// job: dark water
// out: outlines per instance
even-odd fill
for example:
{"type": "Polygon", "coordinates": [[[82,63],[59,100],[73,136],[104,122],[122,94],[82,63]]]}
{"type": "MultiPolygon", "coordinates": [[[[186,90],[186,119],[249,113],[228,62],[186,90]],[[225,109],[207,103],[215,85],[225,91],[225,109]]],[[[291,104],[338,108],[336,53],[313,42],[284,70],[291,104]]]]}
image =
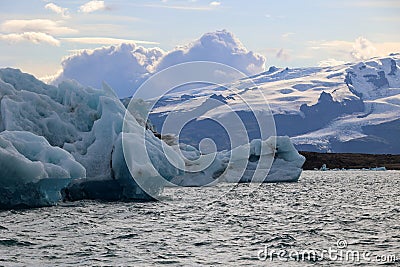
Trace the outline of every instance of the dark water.
{"type": "Polygon", "coordinates": [[[150,266],[155,265],[188,266],[210,265],[235,266],[400,266],[400,172],[308,172],[302,174],[299,183],[285,184],[265,184],[258,187],[241,184],[226,193],[231,184],[212,188],[192,188],[166,189],[164,202],[144,203],[120,203],[78,202],[47,208],[0,212],[0,266],[66,266],[70,265],[89,266],[150,266]]]}

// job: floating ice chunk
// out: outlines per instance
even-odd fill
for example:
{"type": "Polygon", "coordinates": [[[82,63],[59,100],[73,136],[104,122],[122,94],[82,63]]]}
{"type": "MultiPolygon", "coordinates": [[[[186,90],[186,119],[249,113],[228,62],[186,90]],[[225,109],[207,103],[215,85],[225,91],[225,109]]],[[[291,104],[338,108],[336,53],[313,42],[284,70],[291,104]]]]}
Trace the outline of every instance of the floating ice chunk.
{"type": "Polygon", "coordinates": [[[387,171],[386,167],[382,166],[384,167],[378,167],[370,168],[370,170],[375,171],[387,171]]]}
{"type": "Polygon", "coordinates": [[[329,167],[328,169],[326,164],[323,164],[319,170],[324,171],[330,170],[329,169],[329,167]]]}
{"type": "MultiPolygon", "coordinates": [[[[266,140],[262,141],[258,139],[253,140],[248,144],[237,147],[230,151],[222,151],[214,155],[214,161],[208,167],[201,171],[192,173],[188,172],[181,176],[176,177],[172,180],[175,184],[183,186],[197,186],[212,185],[218,182],[230,182],[234,183],[239,182],[294,182],[298,180],[302,171],[302,166],[305,161],[305,157],[299,154],[287,136],[280,136],[278,137],[271,137],[266,140]]],[[[191,146],[189,150],[186,146],[180,145],[181,149],[184,148],[184,154],[194,157],[204,158],[208,155],[201,155],[191,146]]]]}

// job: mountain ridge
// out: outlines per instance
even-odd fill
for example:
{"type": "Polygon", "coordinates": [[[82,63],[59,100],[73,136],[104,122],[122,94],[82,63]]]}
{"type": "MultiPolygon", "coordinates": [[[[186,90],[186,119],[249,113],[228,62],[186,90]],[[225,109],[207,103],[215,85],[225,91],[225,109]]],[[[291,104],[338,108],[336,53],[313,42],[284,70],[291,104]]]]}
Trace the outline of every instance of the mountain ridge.
{"type": "MultiPolygon", "coordinates": [[[[224,104],[228,105],[239,113],[246,112],[238,96],[251,96],[255,88],[260,89],[268,101],[269,107],[274,117],[278,135],[289,135],[298,149],[302,150],[320,152],[348,152],[359,153],[396,154],[400,153],[400,144],[396,137],[400,132],[400,123],[395,123],[400,117],[400,54],[392,54],[388,57],[380,58],[374,58],[365,61],[329,67],[289,68],[270,67],[269,70],[232,83],[224,88],[207,87],[191,89],[184,93],[191,98],[180,99],[182,93],[173,93],[164,97],[152,111],[150,118],[157,128],[161,128],[164,120],[173,108],[178,112],[186,112],[183,108],[177,108],[178,104],[185,103],[184,108],[189,109],[198,106],[199,99],[208,99],[210,95],[217,94],[226,99],[224,104]],[[230,91],[229,86],[238,88],[237,96],[230,91]]],[[[255,105],[262,111],[266,105],[260,100],[255,100],[255,105]]],[[[210,117],[224,116],[216,110],[207,113],[210,117]]],[[[194,146],[200,141],[200,137],[190,143],[194,146]]],[[[190,129],[200,131],[195,123],[190,129]]],[[[218,145],[218,136],[214,136],[218,145]]],[[[245,124],[252,124],[249,120],[245,124]]],[[[186,141],[188,137],[182,136],[186,141]]],[[[207,129],[209,133],[213,129],[207,129]]],[[[196,120],[199,124],[201,119],[196,120]]]]}

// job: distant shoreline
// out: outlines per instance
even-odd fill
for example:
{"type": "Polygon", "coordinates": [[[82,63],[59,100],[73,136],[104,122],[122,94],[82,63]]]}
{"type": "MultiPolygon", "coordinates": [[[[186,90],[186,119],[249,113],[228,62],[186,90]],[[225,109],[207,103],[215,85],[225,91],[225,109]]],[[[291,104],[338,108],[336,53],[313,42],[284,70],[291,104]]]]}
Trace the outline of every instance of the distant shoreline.
{"type": "Polygon", "coordinates": [[[389,170],[400,170],[400,155],[384,154],[372,154],[350,153],[321,153],[313,152],[299,151],[300,154],[306,157],[306,161],[303,166],[303,170],[314,170],[315,168],[319,169],[324,164],[326,164],[327,168],[332,169],[338,168],[339,169],[358,169],[367,168],[384,167],[389,170]]]}

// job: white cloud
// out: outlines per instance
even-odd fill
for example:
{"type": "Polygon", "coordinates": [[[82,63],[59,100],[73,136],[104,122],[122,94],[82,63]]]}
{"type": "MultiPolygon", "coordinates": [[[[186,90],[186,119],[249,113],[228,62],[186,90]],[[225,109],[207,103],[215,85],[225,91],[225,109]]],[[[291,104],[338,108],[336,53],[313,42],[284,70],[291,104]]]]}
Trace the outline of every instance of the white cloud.
{"type": "Polygon", "coordinates": [[[320,67],[324,67],[335,66],[342,65],[346,63],[345,61],[337,60],[333,58],[328,58],[330,59],[323,60],[319,62],[318,66],[320,67]]]}
{"type": "Polygon", "coordinates": [[[94,12],[99,10],[103,10],[106,9],[106,6],[104,1],[96,0],[92,0],[79,7],[79,11],[85,13],[89,13],[94,12]]]}
{"type": "Polygon", "coordinates": [[[77,37],[75,38],[60,38],[61,40],[70,42],[86,44],[91,44],[112,45],[116,45],[125,43],[126,44],[158,44],[158,42],[147,41],[137,40],[122,39],[118,38],[98,37],[77,37]]]}
{"type": "Polygon", "coordinates": [[[62,70],[61,69],[59,70],[54,74],[52,75],[47,75],[37,78],[40,80],[45,83],[49,84],[62,74],[62,70]]]}
{"type": "Polygon", "coordinates": [[[45,8],[54,12],[57,14],[58,14],[65,18],[69,18],[68,9],[69,8],[64,8],[57,5],[53,3],[49,3],[45,5],[45,8]]]}
{"type": "Polygon", "coordinates": [[[370,41],[363,37],[358,37],[353,45],[353,50],[351,51],[351,55],[354,59],[359,60],[364,60],[372,57],[376,55],[376,50],[377,50],[373,44],[370,41]]]}
{"type": "Polygon", "coordinates": [[[42,32],[48,34],[66,34],[77,33],[77,31],[75,30],[61,25],[63,22],[44,19],[33,19],[31,20],[8,20],[2,23],[0,27],[1,31],[6,32],[13,33],[36,32],[42,32]]]}
{"type": "Polygon", "coordinates": [[[221,5],[221,3],[222,2],[214,1],[209,4],[209,5],[213,7],[217,7],[221,5]]]}
{"type": "Polygon", "coordinates": [[[228,65],[237,69],[248,75],[250,75],[264,71],[265,57],[259,54],[247,50],[239,40],[231,33],[225,30],[203,34],[204,35],[199,39],[183,47],[179,47],[165,55],[157,66],[157,71],[179,63],[194,61],[212,61],[228,65]]]}
{"type": "Polygon", "coordinates": [[[56,84],[66,79],[73,79],[84,85],[91,86],[97,88],[101,88],[103,80],[112,87],[120,97],[124,97],[131,96],[137,87],[146,79],[153,69],[153,66],[165,52],[158,48],[152,48],[148,49],[132,44],[121,44],[116,46],[98,48],[93,50],[81,50],[66,58],[62,62],[62,71],[59,76],[52,82],[56,84]]]}
{"type": "Polygon", "coordinates": [[[46,43],[55,46],[59,46],[60,42],[52,36],[45,33],[37,32],[25,32],[16,34],[18,33],[0,35],[0,40],[2,40],[11,43],[16,43],[20,42],[25,41],[31,42],[37,44],[42,43],[46,43]]]}
{"type": "Polygon", "coordinates": [[[388,55],[392,53],[400,52],[400,42],[372,42],[364,37],[359,37],[354,41],[335,40],[329,41],[313,41],[309,42],[311,50],[324,54],[341,61],[356,61],[368,59],[374,57],[383,57],[388,55]]]}
{"type": "MultiPolygon", "coordinates": [[[[199,39],[185,46],[177,48],[167,53],[158,48],[144,48],[131,43],[124,43],[116,46],[106,47],[90,50],[78,50],[72,55],[63,60],[62,65],[63,70],[53,83],[58,83],[63,80],[68,79],[73,79],[82,84],[99,88],[103,80],[109,84],[117,93],[119,97],[131,96],[147,77],[156,72],[179,63],[194,61],[212,61],[228,65],[237,69],[248,75],[255,74],[264,71],[265,59],[262,55],[248,51],[239,40],[230,33],[224,30],[205,34],[199,39]]],[[[104,38],[77,38],[64,38],[63,41],[73,41],[93,43],[117,43],[124,39],[104,38]]]]}

